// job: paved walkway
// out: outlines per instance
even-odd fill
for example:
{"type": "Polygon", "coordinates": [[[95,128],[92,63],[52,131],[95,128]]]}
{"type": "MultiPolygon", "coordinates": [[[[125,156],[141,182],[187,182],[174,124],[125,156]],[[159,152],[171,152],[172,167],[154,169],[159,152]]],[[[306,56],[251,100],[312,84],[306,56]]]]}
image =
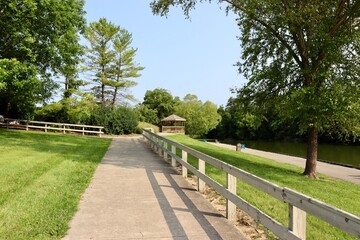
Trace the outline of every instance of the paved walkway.
{"type": "Polygon", "coordinates": [[[87,239],[219,239],[246,239],[243,235],[221,215],[197,192],[191,186],[182,176],[177,174],[173,168],[161,158],[153,153],[139,138],[122,138],[114,139],[107,153],[98,167],[93,178],[80,203],[79,210],[70,223],[70,229],[64,239],[74,239],[78,240],[87,239]]]}
{"type": "MultiPolygon", "coordinates": [[[[358,169],[346,167],[341,166],[322,162],[317,162],[317,170],[318,172],[331,177],[348,181],[355,183],[360,185],[360,170],[358,169]]],[[[305,159],[303,158],[280,154],[269,152],[262,151],[248,148],[242,150],[242,152],[251,154],[267,158],[272,159],[279,162],[291,164],[304,168],[305,166],[305,159]]],[[[210,143],[212,144],[226,148],[236,150],[236,146],[227,144],[217,143],[210,143]]]]}

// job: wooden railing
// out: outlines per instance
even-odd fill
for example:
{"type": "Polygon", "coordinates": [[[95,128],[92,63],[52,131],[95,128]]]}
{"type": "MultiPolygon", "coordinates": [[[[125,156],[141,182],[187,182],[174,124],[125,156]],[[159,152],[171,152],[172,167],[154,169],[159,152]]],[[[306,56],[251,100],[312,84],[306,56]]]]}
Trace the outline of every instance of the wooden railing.
{"type": "Polygon", "coordinates": [[[143,135],[149,142],[154,150],[158,153],[163,155],[165,160],[171,155],[171,164],[175,167],[177,162],[182,165],[182,175],[186,178],[188,170],[198,177],[198,191],[203,192],[206,184],[213,188],[220,194],[227,199],[226,214],[228,219],[232,221],[235,220],[236,207],[237,207],[249,214],[252,218],[266,227],[275,234],[282,239],[306,239],[306,213],[311,214],[340,229],[356,237],[360,238],[360,218],[356,216],[295,191],[272,183],[224,162],[178,143],[157,135],[147,130],[143,130],[143,135]],[[289,218],[287,227],[283,225],[268,215],[250,204],[237,195],[236,190],[236,185],[238,179],[288,204],[288,212],[289,218]],[[219,183],[207,176],[205,172],[205,163],[209,164],[227,173],[227,185],[225,188],[219,183]],[[187,162],[187,161],[188,153],[198,159],[198,170],[187,162]],[[176,148],[182,150],[182,158],[176,155],[176,148]],[[171,147],[171,151],[167,150],[171,147]]]}
{"type": "Polygon", "coordinates": [[[161,126],[162,132],[163,132],[167,133],[165,132],[178,133],[184,133],[185,131],[185,126],[161,126]]]}
{"type": "Polygon", "coordinates": [[[30,129],[42,129],[46,132],[51,131],[59,131],[63,133],[69,132],[82,133],[82,135],[89,134],[96,134],[100,136],[105,132],[102,131],[104,127],[100,126],[82,125],[62,123],[48,122],[36,121],[20,120],[16,119],[2,118],[0,121],[0,127],[4,128],[21,129],[28,131],[30,129]]]}

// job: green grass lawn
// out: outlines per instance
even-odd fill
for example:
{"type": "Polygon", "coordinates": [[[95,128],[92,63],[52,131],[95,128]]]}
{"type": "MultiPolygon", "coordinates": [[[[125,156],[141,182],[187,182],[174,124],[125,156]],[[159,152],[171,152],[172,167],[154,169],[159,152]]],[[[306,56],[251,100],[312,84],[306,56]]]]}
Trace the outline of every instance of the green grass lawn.
{"type": "Polygon", "coordinates": [[[104,155],[111,141],[110,139],[103,139],[95,137],[87,137],[70,135],[50,134],[20,131],[0,130],[0,235],[0,239],[59,239],[66,234],[69,222],[77,209],[81,194],[85,191],[98,164],[104,155]]]}
{"type": "MultiPolygon", "coordinates": [[[[183,135],[175,135],[171,136],[166,136],[171,140],[179,142],[187,146],[219,159],[278,185],[290,188],[358,216],[360,216],[360,186],[349,182],[333,179],[320,174],[318,180],[306,178],[301,175],[304,169],[288,164],[284,164],[268,159],[219,147],[193,139],[183,135]]],[[[288,205],[238,180],[237,187],[237,194],[278,221],[287,226],[288,222],[288,205]]],[[[307,239],[357,239],[343,232],[332,226],[308,214],[307,221],[307,239]]],[[[225,173],[211,166],[206,165],[206,171],[207,175],[225,186],[225,173]]],[[[193,157],[189,155],[189,163],[197,167],[197,160],[193,157]]],[[[179,156],[181,151],[178,151],[179,156]]]]}

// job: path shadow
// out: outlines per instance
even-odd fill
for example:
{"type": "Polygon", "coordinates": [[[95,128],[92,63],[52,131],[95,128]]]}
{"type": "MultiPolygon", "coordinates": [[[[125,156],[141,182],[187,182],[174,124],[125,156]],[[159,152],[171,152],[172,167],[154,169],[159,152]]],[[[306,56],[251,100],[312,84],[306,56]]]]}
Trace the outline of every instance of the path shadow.
{"type": "MultiPolygon", "coordinates": [[[[191,213],[192,216],[198,223],[204,231],[209,239],[222,239],[218,231],[213,226],[205,216],[224,218],[221,214],[199,210],[198,208],[189,197],[190,194],[198,194],[194,188],[180,175],[162,158],[154,153],[149,146],[140,139],[114,139],[110,149],[113,154],[105,156],[101,164],[109,164],[123,168],[140,168],[145,170],[146,174],[157,200],[169,229],[173,238],[189,239],[183,224],[175,213],[178,212],[186,212],[191,213]],[[174,207],[173,208],[171,200],[164,190],[166,188],[170,188],[175,192],[177,197],[182,201],[185,206],[184,208],[174,207]],[[164,176],[169,184],[165,184],[157,179],[157,176],[164,176]]],[[[199,194],[198,196],[202,198],[199,194]]]]}

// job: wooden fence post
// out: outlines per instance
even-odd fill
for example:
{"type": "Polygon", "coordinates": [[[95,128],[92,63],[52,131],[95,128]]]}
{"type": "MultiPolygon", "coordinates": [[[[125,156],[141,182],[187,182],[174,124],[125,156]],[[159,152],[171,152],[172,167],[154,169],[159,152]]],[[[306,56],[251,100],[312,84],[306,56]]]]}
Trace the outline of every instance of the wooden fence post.
{"type": "Polygon", "coordinates": [[[306,239],[306,212],[290,204],[289,205],[289,230],[291,231],[297,236],[301,239],[306,239]]]}
{"type": "Polygon", "coordinates": [[[66,126],[64,124],[63,126],[63,134],[65,134],[65,130],[66,126]]]}
{"type": "MultiPolygon", "coordinates": [[[[172,167],[176,167],[176,161],[174,157],[172,157],[171,162],[172,167]]],[[[172,153],[176,155],[176,146],[172,145],[171,148],[172,153]]]]}
{"type": "Polygon", "coordinates": [[[168,144],[165,140],[164,142],[164,147],[165,151],[164,149],[164,155],[163,156],[165,161],[169,160],[168,159],[168,153],[166,151],[168,148],[168,144]]]}
{"type": "MultiPolygon", "coordinates": [[[[226,202],[226,216],[229,221],[231,221],[235,222],[236,220],[236,206],[234,203],[227,199],[226,202]]],[[[234,176],[228,173],[227,174],[227,189],[232,193],[236,195],[237,185],[237,178],[234,176]]]]}
{"type": "Polygon", "coordinates": [[[156,140],[155,136],[151,135],[151,138],[152,142],[151,140],[152,148],[155,152],[156,146],[156,140]]]}
{"type": "MultiPolygon", "coordinates": [[[[205,161],[204,161],[199,158],[198,161],[198,168],[199,172],[203,173],[204,175],[205,173],[205,161]]],[[[198,191],[203,193],[205,190],[205,182],[199,178],[198,179],[198,191]]]]}
{"type": "Polygon", "coordinates": [[[155,135],[154,138],[154,148],[156,153],[158,153],[158,144],[157,146],[158,142],[158,139],[155,135]]]}
{"type": "Polygon", "coordinates": [[[45,124],[45,128],[44,131],[47,132],[47,126],[48,128],[47,124],[45,124]]]}
{"type": "MultiPolygon", "coordinates": [[[[159,156],[161,156],[163,152],[162,153],[162,148],[160,147],[159,146],[158,151],[159,156]]],[[[163,140],[159,139],[158,140],[158,144],[161,146],[163,146],[163,140]]]]}
{"type": "MultiPolygon", "coordinates": [[[[182,166],[182,176],[185,178],[187,178],[188,172],[186,167],[184,166],[182,166]]],[[[187,152],[183,150],[182,151],[182,160],[185,162],[187,162],[187,156],[188,158],[187,153],[187,152]]]]}

